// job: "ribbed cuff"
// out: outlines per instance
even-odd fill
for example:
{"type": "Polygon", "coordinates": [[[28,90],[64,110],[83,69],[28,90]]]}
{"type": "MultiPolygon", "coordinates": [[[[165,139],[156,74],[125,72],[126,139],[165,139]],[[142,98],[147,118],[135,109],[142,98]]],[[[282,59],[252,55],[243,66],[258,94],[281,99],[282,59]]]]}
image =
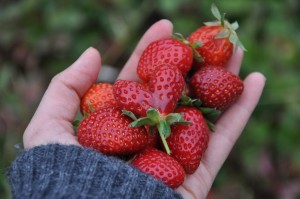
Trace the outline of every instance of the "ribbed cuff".
{"type": "Polygon", "coordinates": [[[165,185],[161,182],[113,157],[109,157],[96,152],[91,149],[74,146],[51,144],[52,145],[39,146],[21,153],[12,164],[7,174],[11,186],[12,192],[14,198],[100,198],[109,199],[116,198],[129,199],[140,198],[144,199],[151,198],[182,198],[179,194],[165,185]]]}

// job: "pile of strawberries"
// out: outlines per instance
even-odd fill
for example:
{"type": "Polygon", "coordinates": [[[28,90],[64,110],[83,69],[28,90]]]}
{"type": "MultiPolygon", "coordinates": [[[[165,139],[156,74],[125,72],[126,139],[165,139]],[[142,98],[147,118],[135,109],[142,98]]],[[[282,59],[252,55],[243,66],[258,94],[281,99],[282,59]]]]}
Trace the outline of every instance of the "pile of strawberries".
{"type": "Polygon", "coordinates": [[[173,188],[180,186],[184,181],[186,174],[193,174],[199,166],[202,156],[208,145],[210,131],[213,129],[213,124],[219,114],[227,109],[241,94],[243,90],[243,82],[238,76],[226,70],[225,67],[237,46],[244,49],[237,36],[235,31],[238,27],[237,23],[230,24],[220,13],[214,4],[211,10],[217,21],[207,23],[195,31],[186,39],[179,35],[155,41],[149,44],[142,54],[138,63],[136,72],[140,81],[123,80],[119,79],[113,84],[102,82],[93,85],[82,98],[80,107],[84,117],[78,127],[78,140],[81,145],[92,148],[104,154],[124,158],[132,165],[140,170],[153,176],[173,188]]]}

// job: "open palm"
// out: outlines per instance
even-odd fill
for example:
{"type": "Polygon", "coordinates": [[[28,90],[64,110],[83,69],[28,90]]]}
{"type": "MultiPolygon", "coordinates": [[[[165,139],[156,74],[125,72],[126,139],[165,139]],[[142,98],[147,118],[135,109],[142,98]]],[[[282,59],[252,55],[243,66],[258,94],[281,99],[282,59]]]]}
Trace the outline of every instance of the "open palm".
{"type": "MultiPolygon", "coordinates": [[[[72,123],[77,113],[80,101],[80,99],[90,86],[95,82],[101,67],[101,57],[98,51],[93,48],[88,48],[76,62],[53,78],[37,110],[30,123],[25,131],[23,138],[25,148],[31,148],[38,145],[54,143],[79,145],[73,129],[72,123]]],[[[176,190],[185,198],[205,198],[218,172],[231,150],[246,124],[259,99],[263,89],[265,80],[264,76],[256,72],[250,74],[244,81],[244,91],[237,102],[230,107],[220,118],[216,124],[216,130],[211,135],[208,147],[196,172],[192,175],[187,176],[184,183],[176,190]]],[[[140,55],[149,43],[160,38],[169,37],[172,33],[172,24],[166,20],[161,20],[153,25],[145,34],[140,41],[129,60],[125,65],[119,76],[120,79],[138,80],[136,73],[136,68],[140,55]]],[[[227,69],[238,75],[243,56],[242,50],[238,50],[233,56],[228,64],[227,69]]]]}

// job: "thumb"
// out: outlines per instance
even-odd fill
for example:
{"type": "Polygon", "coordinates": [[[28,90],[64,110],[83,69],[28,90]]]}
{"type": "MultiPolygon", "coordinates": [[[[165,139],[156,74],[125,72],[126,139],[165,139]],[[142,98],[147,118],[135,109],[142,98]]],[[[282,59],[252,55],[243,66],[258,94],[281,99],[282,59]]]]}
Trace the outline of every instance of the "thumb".
{"type": "Polygon", "coordinates": [[[101,58],[99,52],[93,48],[88,48],[72,65],[54,77],[44,95],[38,108],[24,133],[23,139],[25,148],[47,143],[54,142],[59,143],[70,142],[72,141],[66,141],[58,138],[64,138],[66,134],[73,135],[74,132],[71,124],[75,117],[80,103],[81,98],[91,85],[95,82],[100,70],[101,62],[101,58]]]}

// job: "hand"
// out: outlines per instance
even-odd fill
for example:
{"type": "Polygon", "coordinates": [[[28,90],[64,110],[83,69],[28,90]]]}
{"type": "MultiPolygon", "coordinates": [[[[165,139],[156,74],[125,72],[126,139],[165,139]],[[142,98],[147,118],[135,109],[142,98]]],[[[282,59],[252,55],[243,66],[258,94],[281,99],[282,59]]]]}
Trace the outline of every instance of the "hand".
{"type": "MultiPolygon", "coordinates": [[[[79,145],[73,129],[72,123],[77,113],[81,98],[90,86],[95,82],[101,67],[101,57],[97,50],[93,48],[88,48],[80,57],[77,61],[68,68],[54,77],[51,82],[38,108],[24,134],[23,140],[25,149],[40,145],[54,143],[79,145]]],[[[249,75],[244,82],[244,91],[237,102],[226,111],[217,122],[215,132],[211,134],[208,148],[202,159],[200,166],[193,175],[188,175],[183,185],[179,187],[176,191],[182,194],[184,198],[205,198],[217,174],[247,122],[259,99],[263,89],[265,81],[264,76],[256,72],[249,75]]],[[[145,34],[140,41],[129,60],[125,65],[119,76],[120,79],[126,79],[137,80],[138,78],[135,71],[138,60],[141,54],[148,44],[153,41],[161,38],[168,37],[172,34],[172,24],[166,20],[161,20],[152,26],[145,34]]],[[[233,56],[228,65],[227,69],[238,74],[242,60],[243,52],[239,49],[233,56]]]]}

